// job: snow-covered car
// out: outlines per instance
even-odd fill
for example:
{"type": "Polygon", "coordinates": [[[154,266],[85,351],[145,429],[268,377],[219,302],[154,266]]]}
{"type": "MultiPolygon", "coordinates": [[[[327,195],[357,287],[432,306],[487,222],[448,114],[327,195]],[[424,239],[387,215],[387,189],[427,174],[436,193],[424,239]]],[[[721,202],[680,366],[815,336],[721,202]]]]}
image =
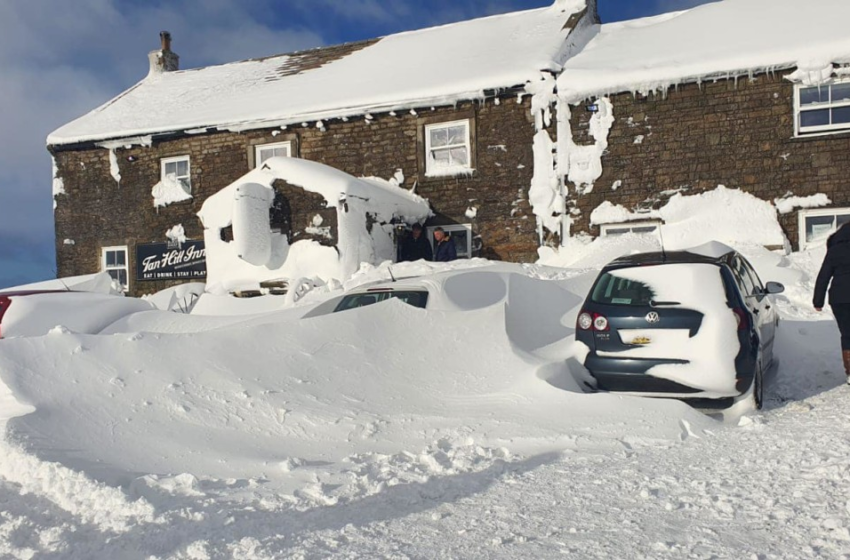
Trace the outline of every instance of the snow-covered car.
{"type": "Polygon", "coordinates": [[[511,273],[497,264],[470,270],[453,270],[432,274],[375,281],[355,287],[343,294],[320,304],[303,316],[307,318],[363,307],[393,299],[397,299],[414,307],[436,311],[465,311],[487,307],[505,301],[508,295],[511,273]]]}
{"type": "Polygon", "coordinates": [[[97,334],[108,325],[129,314],[154,309],[153,305],[142,300],[120,296],[89,292],[44,290],[19,291],[0,292],[0,338],[44,335],[55,327],[62,326],[74,332],[88,334],[97,334]]]}
{"type": "Polygon", "coordinates": [[[726,406],[743,398],[751,398],[755,408],[762,408],[765,376],[774,366],[773,347],[779,320],[771,295],[783,292],[785,287],[775,282],[763,284],[753,268],[742,255],[721,244],[711,244],[707,247],[686,251],[637,254],[611,261],[599,274],[577,318],[576,339],[588,347],[584,365],[596,380],[598,389],[650,396],[664,396],[701,401],[711,399],[715,405],[726,406]]]}

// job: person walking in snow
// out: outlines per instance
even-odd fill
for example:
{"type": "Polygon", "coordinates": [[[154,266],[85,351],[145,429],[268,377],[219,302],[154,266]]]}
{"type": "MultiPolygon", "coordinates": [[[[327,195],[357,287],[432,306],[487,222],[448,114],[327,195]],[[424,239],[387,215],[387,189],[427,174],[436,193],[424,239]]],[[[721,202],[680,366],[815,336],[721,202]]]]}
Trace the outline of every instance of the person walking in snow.
{"type": "Polygon", "coordinates": [[[422,236],[423,228],[417,223],[412,226],[410,234],[404,240],[402,245],[400,262],[409,261],[415,261],[423,259],[430,262],[433,258],[431,245],[426,236],[422,236]]]}
{"type": "Polygon", "coordinates": [[[840,228],[827,240],[827,252],[815,284],[813,303],[816,310],[820,312],[823,308],[828,288],[829,288],[829,302],[841,333],[841,339],[842,357],[848,384],[850,384],[850,222],[840,228]]]}
{"type": "Polygon", "coordinates": [[[434,261],[441,262],[449,262],[457,259],[457,252],[455,244],[449,235],[447,235],[443,229],[439,227],[434,230],[435,247],[434,256],[434,261]]]}

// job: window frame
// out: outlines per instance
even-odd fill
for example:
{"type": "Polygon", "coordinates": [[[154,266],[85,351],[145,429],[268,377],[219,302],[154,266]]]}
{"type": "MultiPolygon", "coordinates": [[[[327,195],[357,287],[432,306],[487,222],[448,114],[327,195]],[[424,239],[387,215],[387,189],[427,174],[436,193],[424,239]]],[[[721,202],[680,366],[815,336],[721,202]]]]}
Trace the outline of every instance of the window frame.
{"type": "MultiPolygon", "coordinates": [[[[122,289],[125,293],[129,291],[131,279],[129,273],[129,253],[128,246],[124,245],[122,246],[109,246],[101,248],[101,271],[109,273],[112,270],[124,270],[127,281],[126,284],[122,284],[122,289]],[[122,266],[107,264],[107,252],[124,252],[124,265],[122,266]]],[[[119,280],[113,277],[113,281],[118,282],[119,280]]]]}
{"type": "Polygon", "coordinates": [[[798,212],[798,245],[800,250],[804,250],[811,245],[825,240],[828,236],[810,241],[806,239],[806,219],[812,217],[833,216],[833,225],[830,234],[837,230],[838,216],[845,215],[850,216],[850,207],[834,207],[832,208],[810,209],[803,209],[798,212]]]}
{"type": "MultiPolygon", "coordinates": [[[[161,164],[161,173],[160,180],[163,181],[167,178],[166,170],[166,166],[171,163],[177,163],[185,161],[187,165],[187,173],[185,177],[187,181],[188,190],[187,194],[192,195],[193,193],[191,174],[191,159],[190,155],[183,155],[179,156],[174,156],[165,158],[161,158],[160,162],[161,164]]],[[[180,182],[182,176],[175,175],[175,178],[180,182]]]]}
{"type": "Polygon", "coordinates": [[[450,225],[442,225],[428,226],[427,229],[428,240],[432,247],[432,251],[436,250],[433,233],[438,228],[442,228],[445,232],[451,236],[454,231],[465,231],[467,234],[466,255],[462,255],[458,249],[457,259],[469,259],[473,258],[472,250],[472,245],[473,233],[471,224],[452,224],[450,225]]]}
{"type": "MultiPolygon", "coordinates": [[[[626,228],[627,226],[630,230],[641,227],[648,227],[652,226],[656,229],[652,232],[637,233],[630,231],[629,233],[641,235],[642,234],[657,234],[663,223],[662,221],[654,220],[645,220],[641,221],[632,221],[613,223],[599,224],[600,232],[600,237],[609,237],[609,230],[626,228]]],[[[616,235],[625,235],[623,234],[613,234],[616,235]]]]}
{"type": "Polygon", "coordinates": [[[293,147],[294,149],[293,141],[288,140],[286,141],[254,145],[254,155],[253,168],[256,169],[260,168],[262,161],[260,156],[263,150],[281,148],[286,147],[287,155],[282,157],[293,157],[293,147]]]}
{"type": "Polygon", "coordinates": [[[801,92],[805,89],[811,89],[812,87],[797,83],[794,88],[794,117],[795,137],[802,138],[823,135],[835,134],[842,132],[850,132],[850,123],[833,124],[807,127],[803,127],[801,121],[801,116],[803,112],[827,109],[831,110],[835,108],[850,108],[850,100],[833,103],[831,86],[845,84],[850,85],[850,79],[832,79],[818,87],[825,87],[829,88],[830,94],[830,100],[824,103],[818,103],[806,108],[801,104],[801,92]]]}
{"type": "Polygon", "coordinates": [[[423,124],[424,132],[424,142],[425,176],[428,178],[435,178],[467,174],[472,173],[475,169],[473,163],[472,136],[472,119],[467,118],[450,121],[442,121],[423,124]],[[457,144],[438,147],[437,150],[449,150],[461,147],[466,148],[468,164],[462,166],[453,166],[441,168],[437,168],[433,167],[431,155],[432,150],[431,143],[431,131],[435,129],[447,129],[459,125],[464,125],[466,129],[465,140],[464,144],[457,144]]]}

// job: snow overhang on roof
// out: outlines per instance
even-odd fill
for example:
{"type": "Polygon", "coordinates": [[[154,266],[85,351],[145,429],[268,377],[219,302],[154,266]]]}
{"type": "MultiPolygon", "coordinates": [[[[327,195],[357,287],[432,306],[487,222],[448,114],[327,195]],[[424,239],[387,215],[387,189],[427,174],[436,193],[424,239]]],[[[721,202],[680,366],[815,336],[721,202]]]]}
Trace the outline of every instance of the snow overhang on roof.
{"type": "Polygon", "coordinates": [[[807,73],[820,73],[831,65],[850,62],[850,33],[846,30],[850,17],[850,0],[723,0],[686,11],[648,18],[597,26],[598,33],[582,52],[566,62],[558,83],[560,95],[572,103],[602,95],[625,92],[648,93],[665,90],[680,83],[696,82],[755,74],[760,72],[797,67],[807,73]]]}
{"type": "Polygon", "coordinates": [[[461,100],[482,98],[485,91],[517,87],[539,78],[540,71],[559,71],[572,50],[567,39],[573,25],[585,25],[595,14],[595,3],[589,0],[558,0],[550,7],[501,15],[393,35],[372,41],[222,65],[152,75],[94,111],[54,131],[47,139],[49,145],[76,144],[135,136],[165,134],[208,129],[243,130],[362,115],[373,112],[451,104],[461,100]],[[588,10],[591,18],[575,16],[588,10]]]}

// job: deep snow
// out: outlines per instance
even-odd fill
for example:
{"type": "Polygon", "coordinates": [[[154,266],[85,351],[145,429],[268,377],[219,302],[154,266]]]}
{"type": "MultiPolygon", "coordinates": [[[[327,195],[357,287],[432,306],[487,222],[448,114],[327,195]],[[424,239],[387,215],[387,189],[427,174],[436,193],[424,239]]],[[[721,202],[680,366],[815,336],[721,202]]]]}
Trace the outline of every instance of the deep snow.
{"type": "MultiPolygon", "coordinates": [[[[299,317],[333,292],[317,293],[286,310],[240,315],[231,303],[226,317],[149,311],[99,337],[56,331],[46,336],[0,341],[0,376],[5,386],[1,409],[9,420],[0,456],[0,556],[78,558],[553,557],[595,558],[834,557],[850,554],[850,511],[848,507],[850,433],[844,421],[845,392],[837,351],[837,333],[831,318],[809,310],[811,278],[824,249],[788,256],[745,247],[764,279],[786,281],[790,290],[777,301],[784,318],[779,341],[781,364],[764,412],[722,422],[675,402],[579,392],[580,367],[564,368],[562,360],[575,352],[570,334],[578,305],[595,274],[593,267],[559,269],[536,265],[492,265],[484,260],[441,266],[412,263],[392,267],[399,277],[436,270],[437,301],[477,297],[480,305],[464,311],[418,310],[397,302],[303,320],[299,317]]],[[[348,287],[389,278],[385,267],[365,267],[348,287]]],[[[641,246],[621,238],[620,253],[641,246]]],[[[223,296],[211,296],[207,314],[220,304],[223,296]]]]}

